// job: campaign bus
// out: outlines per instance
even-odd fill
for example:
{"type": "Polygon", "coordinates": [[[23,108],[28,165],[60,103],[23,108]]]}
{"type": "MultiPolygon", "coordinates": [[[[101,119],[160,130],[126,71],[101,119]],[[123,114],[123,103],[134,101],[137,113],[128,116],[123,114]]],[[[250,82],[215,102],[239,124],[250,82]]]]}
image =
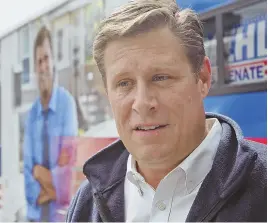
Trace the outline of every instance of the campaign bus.
{"type": "Polygon", "coordinates": [[[214,0],[190,0],[186,1],[178,0],[177,1],[181,8],[189,7],[199,12],[204,26],[204,38],[205,50],[211,61],[212,69],[212,87],[209,95],[205,100],[205,108],[207,112],[216,112],[230,117],[236,121],[241,127],[245,137],[252,140],[267,144],[267,40],[267,1],[259,0],[242,0],[238,1],[214,0]]]}
{"type": "MultiPolygon", "coordinates": [[[[199,13],[204,27],[204,44],[207,56],[210,58],[212,69],[212,86],[209,94],[204,102],[206,111],[219,113],[228,116],[237,122],[241,128],[245,137],[251,140],[267,144],[267,129],[266,125],[267,121],[267,44],[267,1],[262,0],[176,0],[181,9],[186,8],[191,8],[199,13]]],[[[90,129],[84,136],[99,138],[118,138],[118,134],[116,130],[114,121],[110,120],[90,129]]]]}

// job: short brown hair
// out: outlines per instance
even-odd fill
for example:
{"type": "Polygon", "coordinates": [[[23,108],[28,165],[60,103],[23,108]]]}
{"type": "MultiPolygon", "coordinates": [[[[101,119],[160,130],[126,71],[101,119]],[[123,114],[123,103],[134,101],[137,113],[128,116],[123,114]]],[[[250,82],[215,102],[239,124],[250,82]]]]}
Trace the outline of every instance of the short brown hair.
{"type": "Polygon", "coordinates": [[[34,62],[36,59],[36,51],[37,47],[43,46],[42,45],[43,43],[47,38],[50,44],[51,50],[52,51],[53,51],[52,44],[52,39],[51,34],[47,27],[45,26],[43,26],[38,32],[35,40],[34,47],[34,62]]]}
{"type": "Polygon", "coordinates": [[[203,39],[203,27],[201,22],[196,13],[190,9],[186,9],[180,10],[175,0],[133,0],[121,7],[110,16],[101,22],[100,26],[93,45],[93,56],[104,81],[106,85],[106,78],[104,66],[104,52],[108,43],[122,37],[133,36],[140,33],[148,31],[152,29],[167,25],[174,34],[181,40],[186,52],[187,57],[191,65],[194,74],[198,75],[202,65],[205,55],[203,39]]]}

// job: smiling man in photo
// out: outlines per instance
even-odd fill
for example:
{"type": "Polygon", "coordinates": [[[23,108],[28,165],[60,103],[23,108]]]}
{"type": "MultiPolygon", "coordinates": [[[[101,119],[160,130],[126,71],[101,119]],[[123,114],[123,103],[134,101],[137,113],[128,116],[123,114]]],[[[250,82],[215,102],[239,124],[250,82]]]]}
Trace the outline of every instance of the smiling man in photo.
{"type": "Polygon", "coordinates": [[[76,107],[74,99],[70,93],[63,88],[55,85],[55,77],[52,39],[50,31],[44,26],[39,31],[35,40],[34,47],[34,64],[39,93],[39,96],[33,104],[26,122],[24,140],[24,164],[25,192],[27,204],[27,219],[34,222],[39,221],[45,222],[58,221],[57,217],[57,210],[68,203],[68,199],[70,196],[70,189],[67,188],[70,181],[71,173],[72,148],[67,146],[63,147],[63,137],[73,137],[78,135],[78,127],[76,107]]]}

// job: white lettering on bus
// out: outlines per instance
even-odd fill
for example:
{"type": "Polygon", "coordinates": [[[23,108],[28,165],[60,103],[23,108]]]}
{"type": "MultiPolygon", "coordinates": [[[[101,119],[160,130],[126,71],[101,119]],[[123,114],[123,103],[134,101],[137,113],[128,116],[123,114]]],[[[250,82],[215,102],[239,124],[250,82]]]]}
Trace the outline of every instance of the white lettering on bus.
{"type": "Polygon", "coordinates": [[[245,66],[234,68],[229,70],[229,73],[231,81],[235,82],[242,81],[246,81],[262,79],[264,78],[264,66],[262,65],[245,66]]]}
{"type": "Polygon", "coordinates": [[[266,27],[266,21],[265,21],[261,20],[263,21],[258,22],[257,27],[258,34],[257,37],[257,56],[259,57],[263,57],[267,55],[267,50],[265,45],[266,41],[265,33],[266,33],[265,29],[266,27]]]}
{"type": "Polygon", "coordinates": [[[235,37],[235,55],[236,60],[242,60],[243,58],[243,50],[244,46],[246,49],[246,53],[247,59],[251,59],[254,58],[254,33],[256,25],[255,23],[252,23],[247,26],[247,28],[246,33],[243,33],[243,29],[246,28],[242,26],[237,29],[237,34],[235,37]]]}
{"type": "Polygon", "coordinates": [[[266,17],[261,20],[257,21],[244,25],[242,25],[236,29],[232,30],[233,36],[228,36],[224,37],[224,42],[228,49],[228,60],[229,64],[230,64],[242,61],[256,59],[264,57],[267,55],[266,34],[266,26],[267,22],[266,17]]]}

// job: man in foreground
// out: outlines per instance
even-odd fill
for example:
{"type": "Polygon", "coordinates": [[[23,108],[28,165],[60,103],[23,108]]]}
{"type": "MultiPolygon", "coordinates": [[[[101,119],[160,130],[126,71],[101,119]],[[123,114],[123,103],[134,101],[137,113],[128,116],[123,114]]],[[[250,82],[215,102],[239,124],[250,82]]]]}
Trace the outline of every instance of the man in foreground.
{"type": "Polygon", "coordinates": [[[84,174],[88,177],[78,191],[69,209],[66,222],[80,222],[93,221],[118,222],[127,221],[132,222],[159,221],[163,222],[174,221],[218,221],[266,221],[267,192],[266,171],[266,146],[245,140],[238,125],[232,119],[216,114],[205,114],[203,100],[208,95],[211,81],[211,69],[209,60],[205,55],[202,26],[197,15],[189,9],[180,11],[174,1],[140,0],[130,2],[102,22],[94,43],[94,56],[104,82],[116,123],[120,139],[88,160],[84,166],[84,174]]]}
{"type": "Polygon", "coordinates": [[[37,76],[40,97],[34,103],[29,113],[25,128],[24,145],[24,165],[25,191],[27,203],[27,219],[30,221],[40,221],[44,222],[61,221],[57,217],[57,210],[68,203],[68,198],[70,195],[71,168],[70,163],[72,159],[72,148],[63,147],[62,137],[76,136],[78,131],[76,108],[74,100],[70,93],[64,89],[55,85],[54,81],[55,79],[54,66],[52,54],[52,38],[49,31],[46,27],[42,27],[37,35],[34,46],[34,59],[36,78],[37,76]]]}

